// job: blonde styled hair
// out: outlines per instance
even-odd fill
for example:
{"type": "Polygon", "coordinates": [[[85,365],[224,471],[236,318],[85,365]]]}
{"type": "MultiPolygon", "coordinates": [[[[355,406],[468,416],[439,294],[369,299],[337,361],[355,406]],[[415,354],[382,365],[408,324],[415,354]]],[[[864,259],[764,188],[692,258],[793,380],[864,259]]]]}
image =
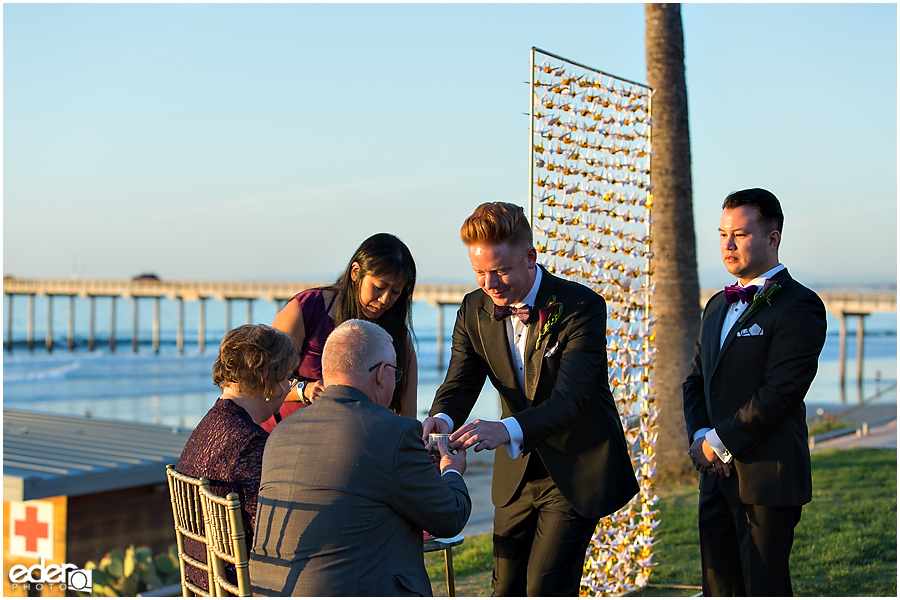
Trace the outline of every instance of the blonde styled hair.
{"type": "Polygon", "coordinates": [[[465,221],[460,232],[461,240],[468,246],[475,244],[482,245],[494,245],[507,242],[513,245],[530,247],[532,243],[532,232],[523,208],[515,204],[503,202],[490,202],[479,205],[475,210],[465,221]]]}
{"type": "Polygon", "coordinates": [[[222,390],[228,383],[237,384],[241,393],[254,395],[261,394],[266,398],[274,396],[278,383],[287,379],[298,367],[300,360],[299,354],[291,339],[286,333],[262,324],[258,325],[246,324],[229,331],[223,338],[218,355],[212,370],[214,384],[222,390]]]}

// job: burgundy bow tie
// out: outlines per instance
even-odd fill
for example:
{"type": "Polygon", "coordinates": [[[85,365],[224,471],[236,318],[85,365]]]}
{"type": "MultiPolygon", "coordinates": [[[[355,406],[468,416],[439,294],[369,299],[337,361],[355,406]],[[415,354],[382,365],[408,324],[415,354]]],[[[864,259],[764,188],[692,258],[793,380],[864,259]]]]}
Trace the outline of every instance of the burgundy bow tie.
{"type": "Polygon", "coordinates": [[[756,285],[750,285],[746,287],[742,287],[739,285],[733,285],[724,287],[726,306],[727,306],[739,301],[750,304],[758,288],[756,285]]]}
{"type": "Polygon", "coordinates": [[[494,305],[493,310],[493,316],[496,321],[501,321],[512,315],[516,315],[522,322],[527,324],[530,319],[532,307],[528,305],[518,306],[520,307],[494,305]]]}

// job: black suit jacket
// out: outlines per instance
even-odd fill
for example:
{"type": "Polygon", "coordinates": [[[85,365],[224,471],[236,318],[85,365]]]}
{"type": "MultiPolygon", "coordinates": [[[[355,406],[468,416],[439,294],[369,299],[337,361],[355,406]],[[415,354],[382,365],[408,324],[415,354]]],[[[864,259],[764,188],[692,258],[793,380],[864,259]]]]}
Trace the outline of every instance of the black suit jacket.
{"type": "MultiPolygon", "coordinates": [[[[451,359],[445,381],[437,392],[430,414],[446,413],[457,428],[466,422],[487,377],[501,395],[502,418],[515,416],[524,434],[524,453],[537,453],[560,492],[579,514],[596,520],[621,508],[637,493],[638,487],[630,461],[620,419],[609,388],[606,347],[606,306],[602,297],[585,286],[555,277],[544,270],[535,303],[533,320],[527,329],[525,360],[525,389],[521,389],[515,374],[504,322],[492,318],[493,300],[480,289],[467,294],[460,307],[454,328],[451,359]],[[564,306],[559,321],[538,346],[537,310],[546,306],[552,295],[564,306]]],[[[529,456],[510,459],[504,447],[495,451],[492,497],[495,506],[507,505],[522,481],[529,456]]]]}
{"type": "MultiPolygon", "coordinates": [[[[688,439],[700,428],[714,428],[725,446],[734,456],[731,476],[719,482],[727,498],[733,502],[770,506],[798,506],[810,502],[812,490],[805,397],[817,370],[818,358],[825,341],[826,325],[824,304],[816,294],[791,278],[786,268],[771,278],[783,287],[770,298],[771,305],[764,305],[741,324],[736,324],[729,332],[721,349],[719,343],[726,310],[723,292],[713,296],[706,305],[689,376],[683,385],[684,410],[688,439]],[[762,335],[737,335],[756,326],[762,329],[762,335]]],[[[706,493],[713,491],[718,477],[702,474],[699,488],[706,493]]]]}

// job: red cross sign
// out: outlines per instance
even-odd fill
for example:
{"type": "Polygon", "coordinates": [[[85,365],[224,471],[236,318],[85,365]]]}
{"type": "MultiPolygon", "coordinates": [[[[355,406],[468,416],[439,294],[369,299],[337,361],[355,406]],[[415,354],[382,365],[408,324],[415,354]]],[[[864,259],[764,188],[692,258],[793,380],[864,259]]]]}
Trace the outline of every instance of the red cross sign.
{"type": "Polygon", "coordinates": [[[38,558],[42,556],[49,560],[53,559],[53,504],[49,502],[9,502],[9,554],[13,556],[30,557],[38,558]]]}

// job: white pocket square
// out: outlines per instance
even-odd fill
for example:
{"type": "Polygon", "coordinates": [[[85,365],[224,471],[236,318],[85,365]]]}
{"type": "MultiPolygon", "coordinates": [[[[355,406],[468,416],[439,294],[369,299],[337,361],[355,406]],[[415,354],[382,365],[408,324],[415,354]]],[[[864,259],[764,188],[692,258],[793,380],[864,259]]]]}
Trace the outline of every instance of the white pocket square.
{"type": "Polygon", "coordinates": [[[760,336],[764,334],[764,329],[758,325],[760,324],[755,324],[749,328],[739,331],[737,335],[738,337],[753,336],[760,336]]]}
{"type": "Polygon", "coordinates": [[[557,350],[559,346],[559,341],[557,341],[552,347],[545,352],[544,357],[547,358],[553,355],[557,350]]]}

